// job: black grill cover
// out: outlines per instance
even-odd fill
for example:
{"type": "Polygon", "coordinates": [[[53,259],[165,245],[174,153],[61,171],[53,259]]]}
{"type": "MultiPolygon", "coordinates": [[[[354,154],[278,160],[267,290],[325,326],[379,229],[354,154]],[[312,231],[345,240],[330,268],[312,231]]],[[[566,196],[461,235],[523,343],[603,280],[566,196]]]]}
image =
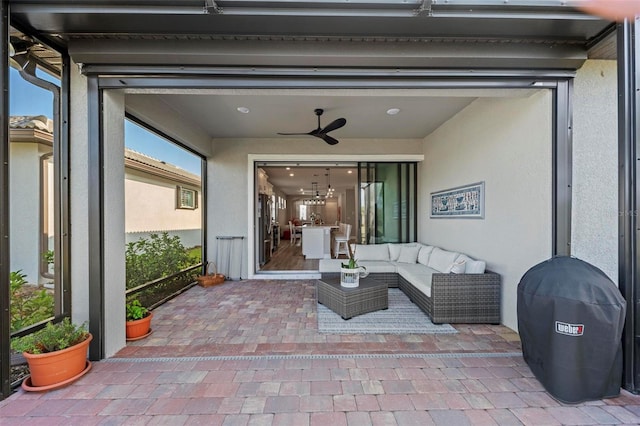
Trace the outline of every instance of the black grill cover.
{"type": "Polygon", "coordinates": [[[559,256],[538,264],[525,273],[518,286],[517,312],[519,332],[521,339],[524,358],[535,376],[552,396],[566,404],[611,397],[619,395],[622,378],[622,351],[621,340],[625,317],[625,301],[614,283],[598,268],[576,258],[559,256]]]}

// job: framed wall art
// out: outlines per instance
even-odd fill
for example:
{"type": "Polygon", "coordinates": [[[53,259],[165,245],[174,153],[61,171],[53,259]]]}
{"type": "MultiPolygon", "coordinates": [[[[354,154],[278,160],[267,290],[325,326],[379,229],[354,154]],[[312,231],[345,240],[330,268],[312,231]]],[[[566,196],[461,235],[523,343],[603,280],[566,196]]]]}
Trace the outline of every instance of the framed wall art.
{"type": "Polygon", "coordinates": [[[484,219],[484,196],[485,186],[484,181],[431,193],[431,218],[473,218],[484,219]]]}

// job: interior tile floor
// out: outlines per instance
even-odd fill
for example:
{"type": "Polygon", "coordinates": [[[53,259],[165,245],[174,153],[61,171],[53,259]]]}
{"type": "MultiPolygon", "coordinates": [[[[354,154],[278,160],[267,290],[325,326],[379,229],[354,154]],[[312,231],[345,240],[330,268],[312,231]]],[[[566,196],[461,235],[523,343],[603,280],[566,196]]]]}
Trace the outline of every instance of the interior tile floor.
{"type": "Polygon", "coordinates": [[[543,389],[522,359],[518,335],[504,326],[481,325],[454,325],[460,333],[444,335],[338,335],[317,333],[314,281],[258,281],[244,280],[204,289],[196,286],[154,311],[153,332],[147,339],[131,343],[109,359],[93,363],[92,371],[76,382],[62,389],[41,393],[18,391],[0,404],[0,424],[87,425],[349,425],[525,425],[640,424],[640,397],[622,390],[619,397],[570,405],[558,402],[543,389]]]}

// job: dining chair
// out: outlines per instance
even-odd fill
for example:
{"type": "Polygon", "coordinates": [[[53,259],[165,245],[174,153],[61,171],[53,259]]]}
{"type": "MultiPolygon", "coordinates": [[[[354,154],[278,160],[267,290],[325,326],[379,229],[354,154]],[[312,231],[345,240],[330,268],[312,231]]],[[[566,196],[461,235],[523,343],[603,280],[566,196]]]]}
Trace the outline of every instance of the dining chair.
{"type": "Polygon", "coordinates": [[[349,245],[348,247],[349,242],[352,225],[350,224],[344,224],[344,233],[342,234],[336,235],[335,239],[334,252],[334,257],[338,258],[340,254],[345,254],[349,258],[349,245]]]}
{"type": "Polygon", "coordinates": [[[301,233],[300,231],[296,231],[296,226],[291,222],[293,221],[289,221],[290,239],[290,244],[292,245],[301,240],[301,233]]]}

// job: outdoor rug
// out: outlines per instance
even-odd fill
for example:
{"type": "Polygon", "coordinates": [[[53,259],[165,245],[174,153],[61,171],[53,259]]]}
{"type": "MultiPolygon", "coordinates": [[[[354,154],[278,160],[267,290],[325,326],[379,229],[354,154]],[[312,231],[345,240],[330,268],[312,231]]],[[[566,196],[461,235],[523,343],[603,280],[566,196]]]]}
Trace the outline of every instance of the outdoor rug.
{"type": "Polygon", "coordinates": [[[417,305],[413,304],[401,290],[396,288],[390,288],[388,295],[388,309],[356,316],[348,320],[343,320],[340,316],[321,304],[317,304],[318,330],[322,333],[354,334],[449,334],[458,332],[450,324],[434,325],[429,318],[417,305]]]}

